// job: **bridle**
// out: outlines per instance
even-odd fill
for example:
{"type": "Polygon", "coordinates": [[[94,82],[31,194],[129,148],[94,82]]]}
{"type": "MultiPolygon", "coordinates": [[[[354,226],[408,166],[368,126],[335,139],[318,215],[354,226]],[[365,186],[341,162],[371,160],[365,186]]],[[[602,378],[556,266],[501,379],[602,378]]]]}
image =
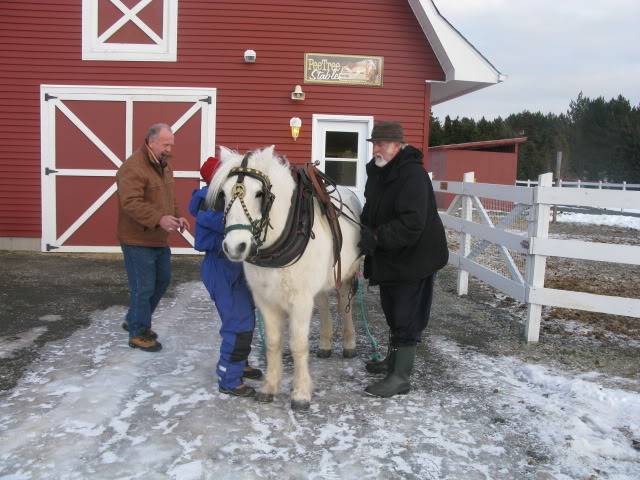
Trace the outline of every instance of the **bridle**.
{"type": "Polygon", "coordinates": [[[275,196],[271,191],[272,186],[268,177],[260,171],[247,167],[249,156],[255,152],[251,151],[244,155],[241,165],[230,170],[228,177],[237,176],[237,179],[231,191],[231,198],[224,212],[224,219],[225,227],[224,234],[234,230],[247,230],[251,233],[257,248],[260,248],[266,240],[267,231],[270,226],[270,222],[269,215],[275,196]],[[262,198],[261,217],[254,220],[251,215],[245,203],[244,199],[246,192],[244,181],[244,176],[248,176],[261,182],[262,186],[262,198]],[[249,222],[248,224],[233,224],[226,227],[226,221],[227,215],[236,199],[239,201],[249,222]]]}
{"type": "Polygon", "coordinates": [[[275,196],[271,191],[272,186],[268,176],[257,170],[247,167],[248,159],[253,152],[248,152],[243,158],[241,165],[230,170],[227,178],[238,176],[231,190],[231,198],[224,211],[224,221],[226,226],[227,214],[235,201],[239,200],[249,224],[233,224],[225,227],[224,234],[236,230],[247,230],[251,232],[256,248],[245,260],[250,263],[261,267],[276,268],[285,267],[296,263],[302,256],[310,239],[315,238],[312,228],[314,223],[314,200],[326,218],[331,231],[334,261],[334,275],[337,289],[341,284],[341,252],[343,239],[338,217],[342,216],[358,225],[357,215],[343,202],[335,184],[331,179],[317,169],[315,164],[309,163],[291,170],[296,186],[292,193],[291,206],[286,222],[280,235],[269,247],[262,249],[270,224],[269,215],[275,196]],[[254,220],[249,212],[244,200],[245,193],[244,176],[249,176],[260,181],[262,185],[263,202],[261,210],[261,218],[254,220]],[[330,194],[337,192],[337,198],[330,194]],[[346,213],[345,209],[349,211],[350,215],[346,213]],[[334,200],[339,206],[334,205],[334,200]]]}

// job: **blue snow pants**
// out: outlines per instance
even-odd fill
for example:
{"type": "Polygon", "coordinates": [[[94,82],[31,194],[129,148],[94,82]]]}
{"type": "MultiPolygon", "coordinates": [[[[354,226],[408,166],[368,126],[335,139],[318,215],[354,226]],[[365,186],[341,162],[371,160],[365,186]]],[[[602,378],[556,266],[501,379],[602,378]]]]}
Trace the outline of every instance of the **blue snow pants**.
{"type": "Polygon", "coordinates": [[[206,252],[201,269],[201,278],[215,304],[221,319],[220,333],[221,337],[220,357],[216,369],[220,386],[226,389],[237,388],[242,382],[242,375],[250,352],[255,324],[255,306],[242,269],[242,264],[233,262],[227,259],[222,250],[222,242],[224,234],[223,212],[202,208],[207,191],[205,187],[194,192],[189,207],[191,214],[196,218],[195,249],[206,252]]]}

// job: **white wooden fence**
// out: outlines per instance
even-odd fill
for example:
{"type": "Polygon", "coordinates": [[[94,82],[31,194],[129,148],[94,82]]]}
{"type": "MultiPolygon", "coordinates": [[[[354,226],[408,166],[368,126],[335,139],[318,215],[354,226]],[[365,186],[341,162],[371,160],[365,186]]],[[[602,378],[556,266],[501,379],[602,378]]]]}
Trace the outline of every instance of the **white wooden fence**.
{"type": "Polygon", "coordinates": [[[528,342],[537,342],[539,338],[541,311],[543,305],[636,317],[640,319],[640,299],[601,295],[581,292],[552,289],[544,286],[546,258],[550,256],[636,265],[640,265],[640,246],[623,245],[549,238],[550,206],[555,205],[568,205],[603,208],[637,208],[640,203],[640,192],[627,190],[575,189],[552,187],[552,173],[540,175],[536,187],[528,187],[474,183],[474,173],[465,173],[463,182],[433,180],[434,191],[456,195],[446,212],[440,213],[445,227],[458,233],[458,251],[450,251],[450,263],[458,268],[458,295],[465,295],[468,290],[468,274],[472,275],[519,301],[528,304],[524,336],[528,342]],[[505,267],[502,273],[480,261],[479,256],[491,245],[497,253],[492,258],[499,257],[505,267]],[[497,200],[502,206],[498,215],[486,206],[497,200]],[[523,220],[519,228],[516,223],[517,217],[523,220]],[[518,257],[526,260],[518,265],[518,257]],[[472,237],[476,243],[472,249],[472,237]]]}
{"type": "MultiPolygon", "coordinates": [[[[553,186],[563,187],[582,188],[608,189],[621,190],[640,190],[640,184],[627,183],[626,181],[619,183],[614,183],[603,181],[594,182],[577,180],[578,181],[571,181],[560,179],[553,182],[553,186]]],[[[538,185],[538,181],[528,179],[526,180],[516,180],[516,186],[524,186],[529,187],[538,185]]]]}

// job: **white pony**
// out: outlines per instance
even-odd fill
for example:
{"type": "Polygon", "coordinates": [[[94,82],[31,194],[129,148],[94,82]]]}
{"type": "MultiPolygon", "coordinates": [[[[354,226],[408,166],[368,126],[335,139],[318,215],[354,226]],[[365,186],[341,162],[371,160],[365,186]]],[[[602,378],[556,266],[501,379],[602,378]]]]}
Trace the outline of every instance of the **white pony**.
{"type": "MultiPolygon", "coordinates": [[[[321,320],[319,356],[329,356],[331,352],[332,325],[329,319],[327,291],[335,287],[332,235],[328,221],[321,212],[318,202],[314,200],[314,220],[311,237],[298,262],[282,267],[261,267],[245,261],[255,250],[259,238],[267,231],[262,248],[267,248],[279,238],[285,227],[296,185],[287,162],[274,154],[274,145],[247,153],[246,167],[260,173],[271,185],[271,191],[275,196],[268,217],[268,223],[260,233],[250,226],[259,224],[263,214],[263,206],[269,194],[259,176],[242,175],[243,202],[235,197],[238,179],[237,170],[245,156],[237,152],[221,147],[220,152],[221,165],[212,182],[206,200],[212,206],[220,193],[224,193],[227,229],[222,247],[230,260],[244,263],[244,271],[256,305],[264,317],[267,346],[267,371],[263,385],[255,398],[262,402],[271,402],[275,394],[279,391],[282,373],[282,340],[285,321],[289,320],[290,348],[294,363],[294,373],[291,403],[293,409],[306,410],[310,404],[312,384],[308,368],[310,323],[315,298],[318,304],[321,320]]],[[[352,280],[359,268],[359,226],[342,216],[339,221],[343,238],[341,253],[342,286],[339,292],[339,308],[343,321],[343,355],[349,358],[355,356],[355,337],[350,305],[352,280]]],[[[350,216],[358,220],[361,209],[358,198],[347,189],[340,188],[340,194],[350,216]]]]}

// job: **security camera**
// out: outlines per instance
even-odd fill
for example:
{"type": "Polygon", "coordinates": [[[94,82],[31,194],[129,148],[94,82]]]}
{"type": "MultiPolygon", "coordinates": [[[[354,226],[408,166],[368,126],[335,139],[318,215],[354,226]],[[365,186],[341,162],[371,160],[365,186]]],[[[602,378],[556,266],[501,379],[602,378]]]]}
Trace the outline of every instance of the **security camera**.
{"type": "Polygon", "coordinates": [[[244,52],[244,61],[247,63],[254,63],[256,60],[256,53],[253,49],[249,49],[244,52]]]}

